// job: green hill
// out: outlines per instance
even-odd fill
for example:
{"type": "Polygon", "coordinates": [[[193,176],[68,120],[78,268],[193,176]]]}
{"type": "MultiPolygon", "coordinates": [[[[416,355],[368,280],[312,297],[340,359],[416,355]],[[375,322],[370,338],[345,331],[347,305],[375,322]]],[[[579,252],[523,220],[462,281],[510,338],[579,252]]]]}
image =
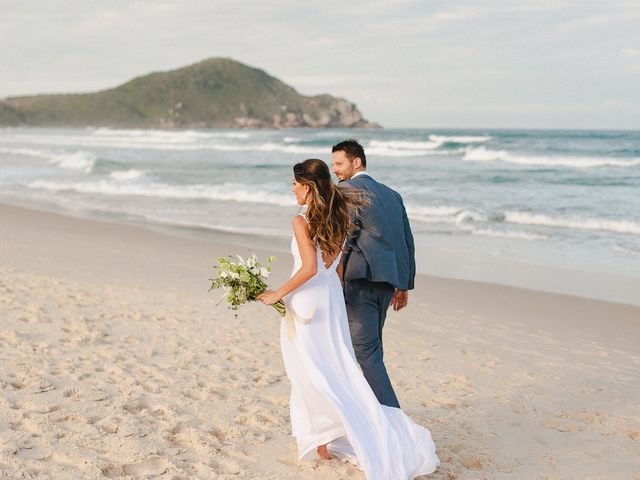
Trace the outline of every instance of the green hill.
{"type": "Polygon", "coordinates": [[[59,126],[102,126],[140,128],[186,128],[231,127],[276,128],[283,127],[378,127],[365,119],[353,103],[329,95],[307,96],[300,95],[291,87],[259,69],[247,66],[231,59],[213,58],[174,71],[152,73],[132,80],[115,88],[93,93],[11,97],[0,101],[0,125],[59,126]]]}
{"type": "Polygon", "coordinates": [[[0,125],[5,126],[16,126],[24,123],[25,120],[23,115],[15,108],[9,104],[4,101],[0,100],[0,125]]]}

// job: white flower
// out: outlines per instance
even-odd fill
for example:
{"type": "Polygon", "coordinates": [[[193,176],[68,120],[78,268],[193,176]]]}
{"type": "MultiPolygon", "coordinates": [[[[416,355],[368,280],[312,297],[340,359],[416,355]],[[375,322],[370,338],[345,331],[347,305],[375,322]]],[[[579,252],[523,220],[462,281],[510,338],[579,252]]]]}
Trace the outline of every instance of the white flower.
{"type": "Polygon", "coordinates": [[[220,274],[220,278],[227,278],[229,274],[228,273],[227,271],[222,271],[220,274]]]}
{"type": "Polygon", "coordinates": [[[250,268],[249,271],[252,275],[258,275],[260,274],[260,270],[259,268],[254,266],[255,267],[250,268]]]}
{"type": "Polygon", "coordinates": [[[229,272],[229,277],[233,279],[238,279],[240,278],[240,274],[236,272],[229,272]]]}
{"type": "Polygon", "coordinates": [[[266,268],[262,267],[260,267],[259,272],[260,272],[260,276],[265,279],[269,277],[270,273],[266,268]]]}
{"type": "Polygon", "coordinates": [[[242,265],[246,265],[245,261],[243,257],[239,255],[236,255],[236,256],[238,259],[240,264],[242,265]]]}

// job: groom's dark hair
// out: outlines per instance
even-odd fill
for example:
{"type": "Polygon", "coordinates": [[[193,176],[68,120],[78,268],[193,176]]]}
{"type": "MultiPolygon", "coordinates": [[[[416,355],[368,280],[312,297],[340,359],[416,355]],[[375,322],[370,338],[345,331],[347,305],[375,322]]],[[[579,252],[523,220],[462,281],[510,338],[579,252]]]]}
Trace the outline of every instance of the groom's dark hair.
{"type": "Polygon", "coordinates": [[[357,139],[347,139],[337,144],[332,147],[332,153],[338,151],[343,151],[347,157],[351,160],[359,157],[362,163],[362,167],[366,168],[366,158],[365,154],[364,149],[359,143],[357,139]]]}

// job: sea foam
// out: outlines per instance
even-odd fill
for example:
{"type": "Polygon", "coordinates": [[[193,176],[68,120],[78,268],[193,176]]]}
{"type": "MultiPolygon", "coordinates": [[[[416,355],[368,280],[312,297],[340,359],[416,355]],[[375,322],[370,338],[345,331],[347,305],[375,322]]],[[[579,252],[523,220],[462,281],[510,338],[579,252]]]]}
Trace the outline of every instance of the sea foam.
{"type": "Polygon", "coordinates": [[[372,140],[365,146],[365,150],[368,155],[374,155],[392,157],[413,157],[447,153],[446,151],[440,151],[436,150],[442,145],[442,142],[436,141],[384,141],[372,140]]]}
{"type": "Polygon", "coordinates": [[[418,206],[407,204],[406,206],[407,214],[410,219],[426,223],[439,223],[460,224],[472,222],[484,222],[488,220],[487,215],[468,208],[453,206],[418,206]]]}
{"type": "Polygon", "coordinates": [[[161,183],[136,183],[102,180],[79,182],[52,181],[46,180],[36,180],[27,184],[27,188],[38,189],[43,189],[51,191],[74,191],[80,193],[84,193],[117,196],[139,196],[178,199],[203,199],[252,203],[259,203],[283,206],[295,206],[295,200],[292,194],[282,194],[256,189],[255,185],[225,183],[217,185],[205,185],[201,184],[185,185],[172,185],[161,183]]]}
{"type": "Polygon", "coordinates": [[[28,156],[46,160],[50,163],[55,164],[63,168],[86,171],[87,173],[91,171],[97,158],[93,153],[82,151],[78,151],[70,153],[59,153],[48,151],[39,150],[27,148],[0,148],[0,153],[28,156]]]}
{"type": "Polygon", "coordinates": [[[188,142],[197,139],[215,139],[220,138],[245,139],[251,137],[251,132],[243,131],[244,132],[230,131],[208,131],[186,130],[165,130],[143,129],[116,129],[104,127],[90,129],[92,136],[105,137],[143,138],[152,141],[158,139],[165,141],[188,142]]]}
{"type": "Polygon", "coordinates": [[[526,225],[534,225],[548,227],[585,230],[604,231],[626,234],[640,235],[640,222],[597,218],[565,217],[555,217],[547,215],[526,212],[510,211],[506,211],[504,217],[504,222],[526,225]]]}
{"type": "Polygon", "coordinates": [[[640,249],[617,243],[613,245],[612,245],[611,249],[614,251],[635,257],[640,257],[640,249]]]}
{"type": "Polygon", "coordinates": [[[130,169],[128,170],[119,170],[111,172],[109,175],[112,178],[119,181],[127,181],[137,179],[145,175],[146,171],[135,169],[130,169]]]}
{"type": "Polygon", "coordinates": [[[466,144],[469,143],[479,143],[488,141],[493,138],[490,136],[455,136],[438,135],[432,134],[429,138],[433,141],[441,144],[448,143],[466,144]]]}
{"type": "Polygon", "coordinates": [[[468,231],[474,235],[487,236],[500,238],[513,239],[536,241],[548,240],[550,236],[521,231],[509,230],[499,230],[487,228],[473,228],[468,231]]]}
{"type": "Polygon", "coordinates": [[[621,159],[602,157],[582,157],[560,156],[545,156],[515,155],[504,150],[493,150],[482,147],[467,147],[462,158],[465,161],[487,162],[498,161],[515,164],[524,165],[554,167],[588,168],[605,167],[631,167],[640,165],[640,158],[630,159],[621,159]]]}

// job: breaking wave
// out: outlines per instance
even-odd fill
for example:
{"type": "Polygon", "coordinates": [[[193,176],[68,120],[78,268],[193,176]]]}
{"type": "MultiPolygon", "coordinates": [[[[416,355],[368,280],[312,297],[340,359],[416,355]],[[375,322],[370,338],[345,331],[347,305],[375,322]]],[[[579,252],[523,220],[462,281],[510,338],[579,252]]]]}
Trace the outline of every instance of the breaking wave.
{"type": "Polygon", "coordinates": [[[582,230],[605,231],[617,233],[640,235],[640,222],[620,220],[615,220],[599,218],[561,217],[553,217],[548,215],[514,211],[506,211],[504,218],[504,222],[525,225],[531,225],[547,227],[575,229],[582,230]]]}
{"type": "Polygon", "coordinates": [[[97,158],[93,153],[82,151],[77,151],[70,153],[58,153],[27,148],[0,148],[0,153],[28,156],[46,160],[51,164],[55,164],[63,168],[77,170],[81,170],[87,172],[91,171],[97,158]]]}
{"type": "Polygon", "coordinates": [[[493,150],[482,147],[467,147],[462,159],[466,161],[485,162],[500,161],[508,163],[523,165],[554,167],[589,168],[604,167],[631,167],[640,165],[640,158],[626,160],[613,158],[601,157],[581,157],[559,156],[539,156],[517,155],[512,154],[504,150],[493,150]]]}
{"type": "Polygon", "coordinates": [[[226,183],[217,185],[205,185],[201,184],[187,185],[172,185],[161,183],[143,183],[116,182],[109,180],[103,180],[80,182],[55,182],[44,180],[35,180],[25,186],[35,189],[43,189],[56,192],[69,191],[81,193],[96,194],[116,196],[138,196],[179,199],[202,199],[256,203],[268,204],[282,206],[294,206],[296,202],[292,194],[282,194],[256,189],[256,185],[226,183]]]}

